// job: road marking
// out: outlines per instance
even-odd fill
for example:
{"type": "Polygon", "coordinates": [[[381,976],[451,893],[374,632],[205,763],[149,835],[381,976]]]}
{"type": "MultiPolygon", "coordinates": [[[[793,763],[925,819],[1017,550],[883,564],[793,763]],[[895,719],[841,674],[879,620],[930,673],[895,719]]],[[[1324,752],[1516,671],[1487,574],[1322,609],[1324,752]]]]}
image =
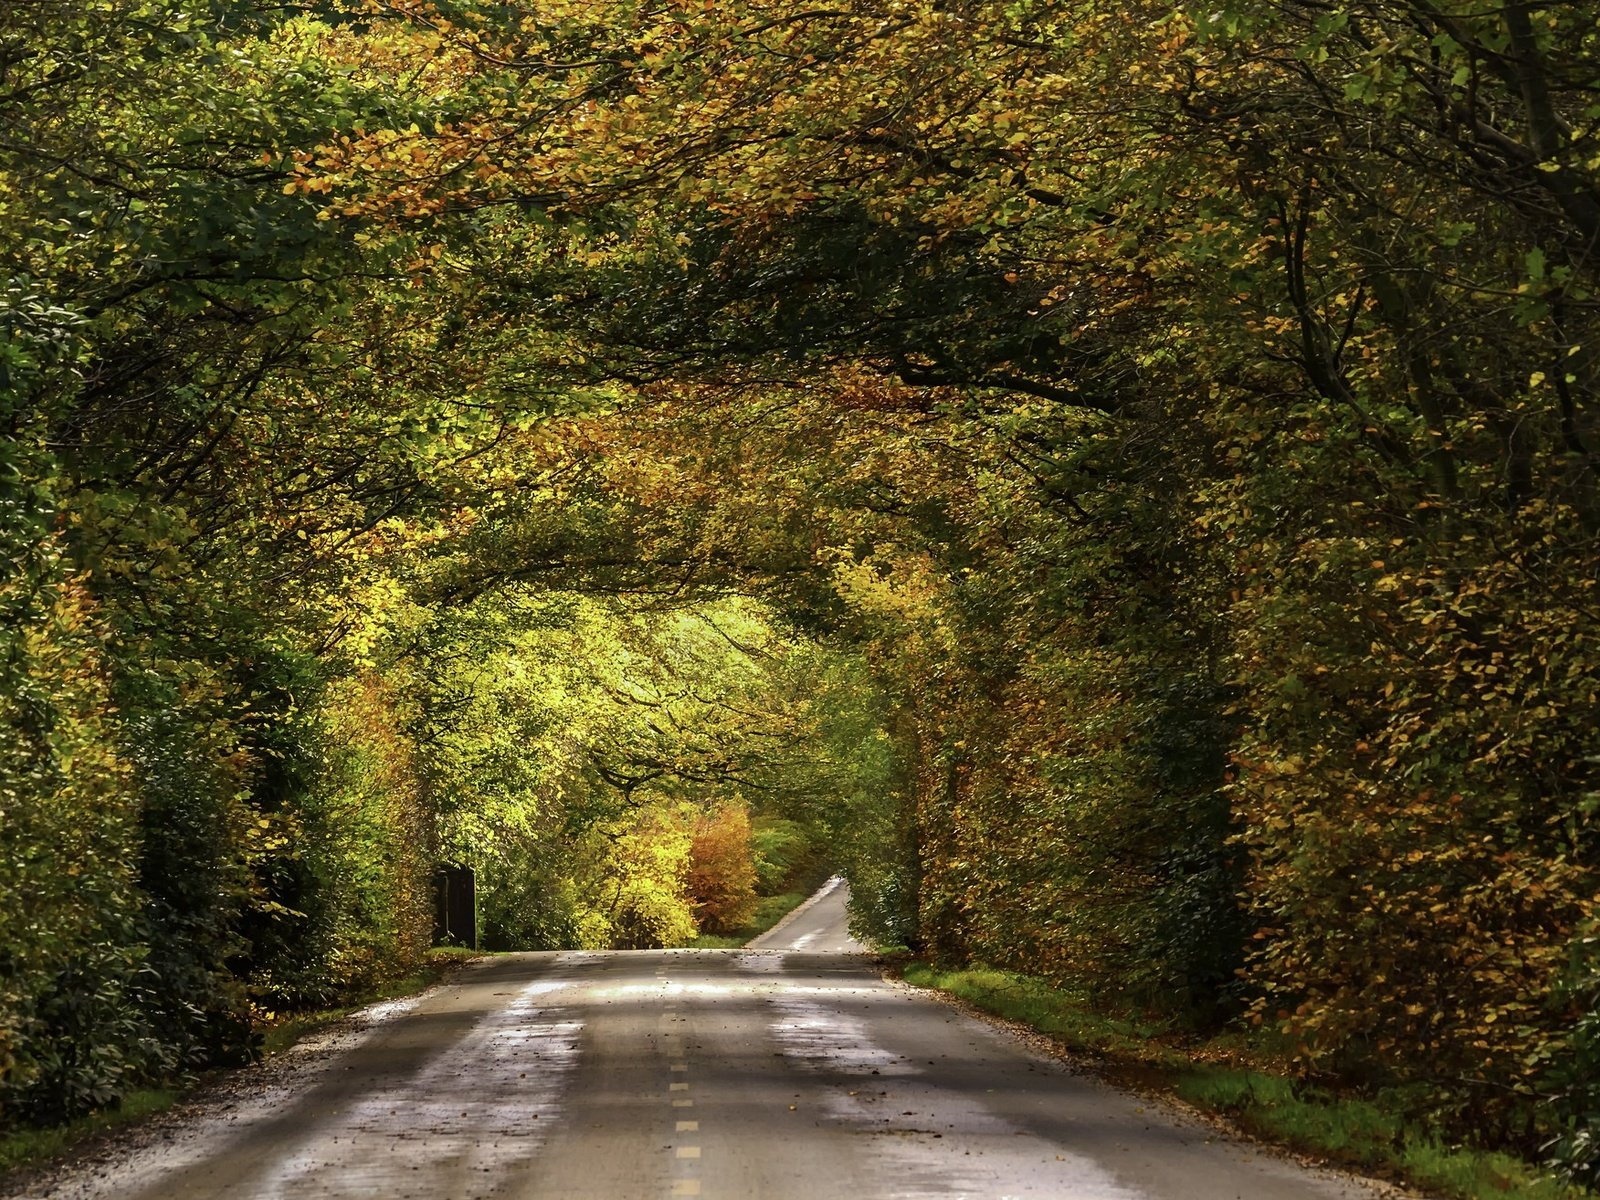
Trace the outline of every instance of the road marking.
{"type": "Polygon", "coordinates": [[[701,1148],[697,1146],[679,1146],[676,1151],[676,1157],[680,1159],[699,1159],[701,1156],[701,1148]]]}
{"type": "Polygon", "coordinates": [[[699,1180],[681,1180],[674,1183],[671,1194],[675,1196],[699,1196],[701,1192],[701,1186],[699,1180]]]}
{"type": "Polygon", "coordinates": [[[672,1063],[669,1069],[674,1072],[686,1072],[688,1069],[688,1063],[672,1063]]]}
{"type": "Polygon", "coordinates": [[[680,1091],[686,1091],[690,1088],[688,1083],[679,1083],[675,1082],[669,1084],[669,1091],[675,1092],[680,1091]]]}
{"type": "Polygon", "coordinates": [[[691,1108],[695,1105],[693,1099],[674,1099],[671,1103],[674,1108],[691,1108]]]}
{"type": "Polygon", "coordinates": [[[697,1132],[699,1128],[699,1122],[696,1120],[680,1120],[676,1122],[676,1132],[697,1132]]]}

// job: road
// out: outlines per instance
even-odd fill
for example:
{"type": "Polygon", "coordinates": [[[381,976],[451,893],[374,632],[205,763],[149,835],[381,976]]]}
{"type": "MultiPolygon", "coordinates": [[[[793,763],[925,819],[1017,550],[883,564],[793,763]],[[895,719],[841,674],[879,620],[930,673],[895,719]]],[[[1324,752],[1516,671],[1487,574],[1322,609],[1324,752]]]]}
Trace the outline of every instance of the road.
{"type": "Polygon", "coordinates": [[[364,1030],[340,1035],[139,1145],[60,1178],[44,1194],[99,1200],[367,1200],[637,1200],[689,1196],[750,1200],[1044,1196],[1060,1200],[1370,1200],[1372,1193],[1354,1181],[1308,1171],[1031,1052],[1013,1036],[880,975],[847,935],[842,887],[836,885],[745,951],[535,952],[482,959],[419,1001],[376,1013],[364,1030]]]}

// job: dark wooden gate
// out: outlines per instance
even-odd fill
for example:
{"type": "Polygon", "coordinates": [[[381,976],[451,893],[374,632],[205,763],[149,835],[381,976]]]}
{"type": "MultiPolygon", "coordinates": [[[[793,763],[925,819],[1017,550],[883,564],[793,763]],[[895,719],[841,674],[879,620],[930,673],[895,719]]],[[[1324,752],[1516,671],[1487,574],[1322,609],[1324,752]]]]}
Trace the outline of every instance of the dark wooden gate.
{"type": "Polygon", "coordinates": [[[471,868],[449,865],[443,865],[435,872],[435,920],[434,941],[436,945],[454,945],[477,949],[475,875],[471,868]]]}

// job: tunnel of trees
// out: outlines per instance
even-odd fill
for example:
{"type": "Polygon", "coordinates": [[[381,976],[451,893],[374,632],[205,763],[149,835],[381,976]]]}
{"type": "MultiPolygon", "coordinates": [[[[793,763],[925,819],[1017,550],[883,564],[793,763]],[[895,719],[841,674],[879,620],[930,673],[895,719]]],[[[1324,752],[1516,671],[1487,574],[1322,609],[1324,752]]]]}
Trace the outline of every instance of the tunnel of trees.
{"type": "Polygon", "coordinates": [[[48,1122],[110,1102],[131,1086],[248,1058],[265,1013],[330,1002],[412,965],[429,944],[436,867],[477,870],[485,938],[496,947],[673,945],[739,925],[753,900],[837,867],[850,877],[862,934],[945,961],[979,961],[1047,978],[1099,1004],[1281,1038],[1305,1078],[1410,1089],[1435,1125],[1600,1173],[1600,415],[1600,31],[1588,2],[1389,0],[856,0],[816,7],[770,0],[13,0],[0,17],[0,1123],[48,1122]]]}

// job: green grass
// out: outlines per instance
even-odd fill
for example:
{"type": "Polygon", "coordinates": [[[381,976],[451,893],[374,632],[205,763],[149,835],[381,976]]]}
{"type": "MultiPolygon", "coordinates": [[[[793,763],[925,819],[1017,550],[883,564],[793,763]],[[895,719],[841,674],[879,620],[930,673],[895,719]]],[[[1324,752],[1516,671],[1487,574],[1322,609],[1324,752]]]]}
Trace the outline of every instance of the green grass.
{"type": "Polygon", "coordinates": [[[1169,1031],[1160,1024],[1115,1017],[1096,1012],[1066,992],[1035,978],[980,967],[954,971],[937,971],[923,963],[911,963],[902,972],[908,982],[949,992],[983,1009],[1055,1036],[1073,1049],[1114,1057],[1134,1056],[1145,1065],[1180,1067],[1188,1063],[1189,1058],[1151,1039],[1169,1031]]]}
{"type": "Polygon", "coordinates": [[[690,948],[709,949],[722,949],[742,947],[752,939],[768,931],[785,916],[808,898],[809,892],[791,892],[759,898],[755,912],[750,922],[731,935],[702,934],[688,944],[690,948]]]}
{"type": "Polygon", "coordinates": [[[66,1124],[43,1129],[18,1130],[0,1138],[0,1175],[25,1167],[37,1165],[61,1155],[92,1136],[166,1110],[178,1100],[179,1092],[171,1090],[146,1089],[130,1093],[117,1106],[76,1119],[66,1124]]]}
{"type": "Polygon", "coordinates": [[[914,962],[902,972],[907,982],[948,992],[981,1009],[1024,1024],[1051,1036],[1069,1050],[1097,1058],[1114,1080],[1168,1092],[1201,1109],[1222,1114],[1256,1137],[1461,1200],[1594,1200],[1595,1193],[1556,1182],[1537,1167],[1504,1154],[1447,1144],[1407,1119],[1399,1104],[1383,1093],[1370,1097],[1343,1096],[1308,1086],[1271,1068],[1272,1047],[1242,1041],[1236,1033],[1207,1040],[1187,1036],[1169,1023],[1097,1013],[1080,998],[1037,979],[985,968],[944,971],[914,962]]]}

